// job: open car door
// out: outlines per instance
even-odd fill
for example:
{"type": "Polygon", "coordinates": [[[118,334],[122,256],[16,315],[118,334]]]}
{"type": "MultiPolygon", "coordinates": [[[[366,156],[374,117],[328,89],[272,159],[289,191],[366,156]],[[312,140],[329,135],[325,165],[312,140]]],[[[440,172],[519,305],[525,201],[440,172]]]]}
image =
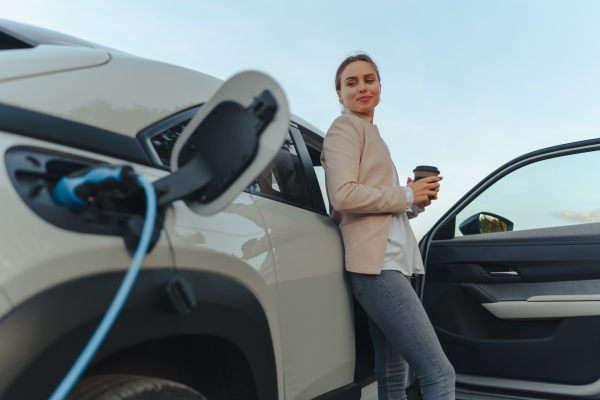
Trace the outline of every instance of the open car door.
{"type": "Polygon", "coordinates": [[[422,301],[446,354],[457,372],[457,398],[515,398],[556,399],[600,396],[600,191],[595,174],[600,168],[600,140],[596,139],[543,149],[520,157],[499,168],[463,197],[433,228],[421,242],[421,250],[426,261],[426,276],[420,283],[422,301]]]}

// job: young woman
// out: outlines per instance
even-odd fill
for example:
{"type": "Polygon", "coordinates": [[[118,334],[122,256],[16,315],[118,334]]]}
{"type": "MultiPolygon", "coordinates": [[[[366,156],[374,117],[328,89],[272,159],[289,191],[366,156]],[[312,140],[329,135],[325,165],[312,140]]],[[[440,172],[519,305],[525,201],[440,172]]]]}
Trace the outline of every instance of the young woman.
{"type": "MultiPolygon", "coordinates": [[[[432,326],[410,282],[410,275],[424,273],[420,252],[408,219],[415,217],[432,203],[428,198],[433,188],[437,197],[441,178],[431,177],[414,182],[409,178],[406,187],[399,186],[397,173],[386,144],[380,136],[377,126],[373,124],[374,111],[380,100],[381,86],[378,68],[368,55],[360,53],[346,58],[338,68],[335,79],[336,91],[343,108],[342,115],[333,122],[326,135],[321,160],[325,173],[331,216],[341,229],[345,248],[345,264],[350,276],[354,296],[367,313],[375,351],[375,371],[378,384],[378,395],[380,400],[406,399],[405,382],[407,362],[414,368],[425,400],[454,399],[455,372],[443,351],[432,326]]],[[[398,151],[414,151],[414,145],[408,146],[398,151]]]]}

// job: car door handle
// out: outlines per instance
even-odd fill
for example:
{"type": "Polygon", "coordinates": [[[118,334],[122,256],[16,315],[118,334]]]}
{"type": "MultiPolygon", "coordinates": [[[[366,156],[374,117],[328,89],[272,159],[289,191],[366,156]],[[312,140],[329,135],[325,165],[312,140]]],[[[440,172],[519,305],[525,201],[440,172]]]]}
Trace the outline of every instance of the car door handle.
{"type": "Polygon", "coordinates": [[[491,275],[504,276],[518,276],[518,272],[516,271],[491,271],[489,272],[491,275]]]}

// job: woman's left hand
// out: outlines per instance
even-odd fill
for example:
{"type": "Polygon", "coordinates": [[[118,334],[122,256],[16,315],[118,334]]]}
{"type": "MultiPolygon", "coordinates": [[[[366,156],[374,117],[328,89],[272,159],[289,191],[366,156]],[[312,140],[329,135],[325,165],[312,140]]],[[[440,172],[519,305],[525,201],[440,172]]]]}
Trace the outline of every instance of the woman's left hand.
{"type": "MultiPolygon", "coordinates": [[[[428,206],[431,205],[431,200],[427,199],[426,200],[419,203],[415,203],[419,208],[424,209],[428,206]]],[[[439,193],[439,188],[436,188],[435,191],[435,199],[437,199],[438,191],[439,193]]],[[[407,180],[407,185],[413,181],[410,177],[407,180]]],[[[444,179],[440,177],[440,181],[442,179],[444,179]]]]}

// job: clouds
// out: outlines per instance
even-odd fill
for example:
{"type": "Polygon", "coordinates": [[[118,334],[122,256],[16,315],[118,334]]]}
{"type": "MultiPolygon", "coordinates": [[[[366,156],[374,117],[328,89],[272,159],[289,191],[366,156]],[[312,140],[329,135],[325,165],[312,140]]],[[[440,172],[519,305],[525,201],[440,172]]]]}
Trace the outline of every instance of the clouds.
{"type": "Polygon", "coordinates": [[[553,212],[552,215],[567,220],[577,222],[587,223],[600,222],[600,208],[591,211],[575,212],[564,210],[560,212],[553,212]]]}

